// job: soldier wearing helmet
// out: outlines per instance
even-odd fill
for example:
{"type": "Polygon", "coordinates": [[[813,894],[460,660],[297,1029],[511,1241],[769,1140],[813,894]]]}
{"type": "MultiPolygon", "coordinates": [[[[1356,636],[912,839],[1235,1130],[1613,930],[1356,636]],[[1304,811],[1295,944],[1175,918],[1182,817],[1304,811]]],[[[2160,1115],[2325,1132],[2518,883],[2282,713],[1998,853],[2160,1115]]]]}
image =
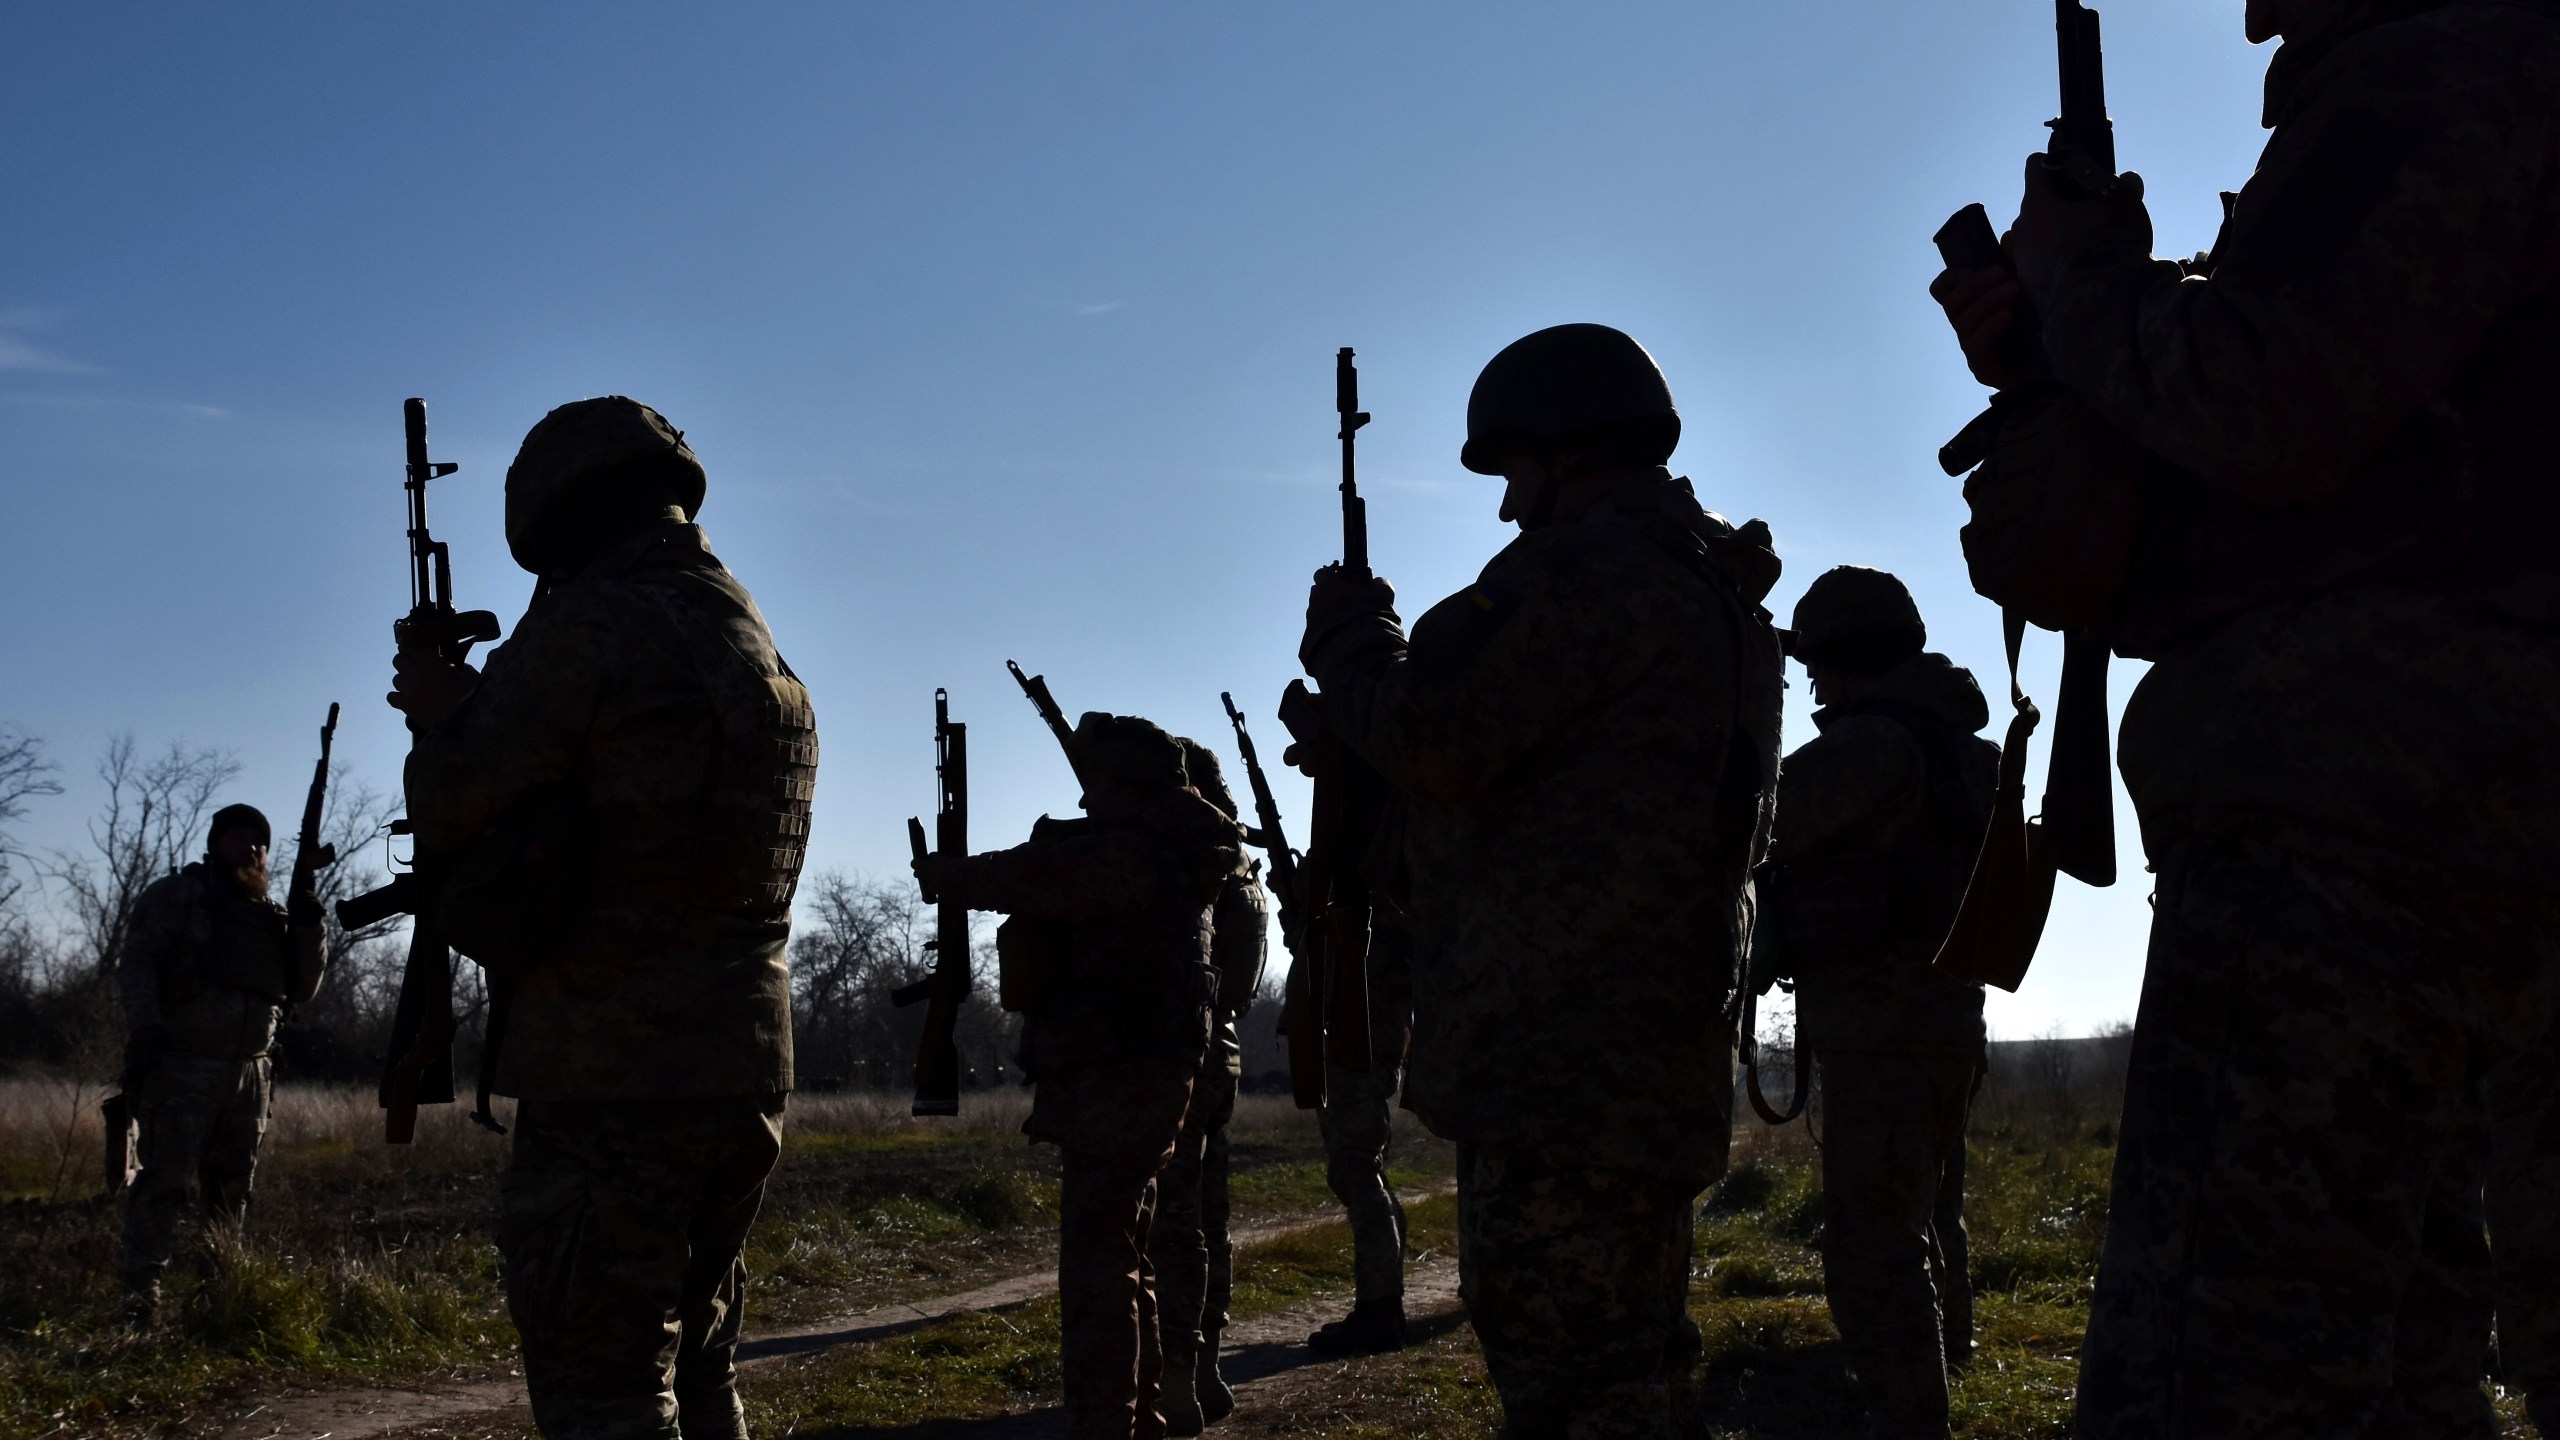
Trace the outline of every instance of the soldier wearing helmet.
{"type": "MultiPolygon", "coordinates": [[[[1007,1004],[1026,1010],[1018,1062],[1035,1089],[1026,1135],[1061,1149],[1059,1283],[1063,1385],[1071,1440],[1123,1440],[1167,1434],[1161,1393],[1166,1377],[1151,1247],[1159,1176],[1176,1150],[1210,1042],[1221,987],[1211,950],[1216,904],[1241,865],[1241,830],[1192,785],[1180,741],[1143,718],[1091,711],[1080,718],[1070,745],[1087,815],[1063,822],[1043,816],[1024,845],[972,856],[930,855],[916,862],[919,879],[936,888],[950,884],[972,907],[1011,915],[998,934],[1007,1004]]],[[[1176,1394],[1196,1396],[1188,1433],[1197,1433],[1196,1373],[1173,1377],[1176,1394]]]]}
{"type": "Polygon", "coordinates": [[[1826,1213],[1821,1246],[1829,1307],[1863,1386],[1876,1434],[1889,1440],[1942,1440],[1949,1434],[1947,1372],[1969,1360],[1972,1325],[1963,1208],[1964,1126],[1982,1070],[1985,1036],[1981,987],[1944,978],[1930,964],[1953,921],[1988,822],[1997,778],[1998,746],[1979,736],[1990,715],[1973,675],[1925,647],[1927,630],[1906,587],[1888,572],[1844,565],[1819,576],[1796,605],[1788,648],[1810,677],[1820,734],[1785,758],[1768,864],[1759,873],[1760,931],[1771,965],[1755,965],[1754,984],[1783,969],[1795,980],[1797,1039],[1819,1059],[1825,1100],[1820,1138],[1826,1213]]]}
{"type": "Polygon", "coordinates": [[[1523,531],[1471,584],[1403,628],[1388,585],[1328,568],[1315,578],[1301,654],[1338,733],[1408,799],[1415,1024],[1403,1104],[1458,1147],[1461,1291],[1515,1434],[1687,1435],[1699,1338],[1685,1313],[1693,1200],[1724,1168],[1731,1105],[1730,1008],[1744,936],[1744,879],[1760,858],[1777,758],[1782,658],[1760,600],[1778,574],[1765,526],[1734,527],[1706,510],[1664,465],[1679,440],[1679,416],[1658,367],[1632,338],[1602,325],[1564,325],[1525,336],[1487,364],[1470,402],[1463,465],[1507,481],[1501,512],[1523,531]]]}
{"type": "Polygon", "coordinates": [[[506,479],[509,549],[540,580],[526,613],[481,671],[404,651],[393,698],[416,732],[406,783],[420,849],[502,871],[522,910],[482,907],[461,947],[488,968],[493,1010],[509,1014],[493,1087],[517,1098],[512,1156],[501,1182],[500,1246],[536,1424],[550,1437],[744,1436],[733,1370],[745,1276],[738,1257],[779,1147],[784,1099],[792,1084],[786,939],[805,844],[818,749],[812,707],[747,591],[713,554],[693,519],[705,497],[705,471],[679,431],[655,410],[620,396],[564,404],[533,427],[506,479]]]}

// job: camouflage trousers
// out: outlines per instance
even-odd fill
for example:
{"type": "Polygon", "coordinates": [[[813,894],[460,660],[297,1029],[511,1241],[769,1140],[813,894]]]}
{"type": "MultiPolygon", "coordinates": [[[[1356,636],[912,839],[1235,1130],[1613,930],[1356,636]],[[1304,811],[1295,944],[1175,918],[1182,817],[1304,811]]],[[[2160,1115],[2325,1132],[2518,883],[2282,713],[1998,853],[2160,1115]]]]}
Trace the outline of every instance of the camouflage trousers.
{"type": "Polygon", "coordinates": [[[2496,1330],[2500,1377],[2508,1389],[2526,1394],[2538,1425],[2548,1432],[2560,1427],[2542,1423],[2546,1409],[2560,1415],[2560,1027],[2492,1078],[2490,1094],[2491,1140],[2487,1209],[2495,1276],[2496,1330]]]}
{"type": "Polygon", "coordinates": [[[247,1060],[213,1060],[183,1055],[164,1055],[154,1061],[134,1100],[139,1125],[136,1147],[140,1168],[126,1202],[118,1271],[127,1288],[142,1290],[154,1286],[172,1257],[184,1219],[199,1208],[209,1230],[236,1236],[244,1223],[258,1156],[271,1109],[270,1061],[263,1056],[247,1060]]]}
{"type": "Polygon", "coordinates": [[[1877,1436],[1943,1439],[1949,1434],[1947,1369],[1970,1358],[1972,1305],[1963,1204],[1965,1127],[1982,1066],[1971,1056],[1934,1057],[1826,1050],[1820,1053],[1823,1098],[1820,1135],[1824,1213],[1822,1248],[1827,1305],[1867,1393],[1877,1436]]]}
{"type": "Polygon", "coordinates": [[[1194,1372],[1203,1349],[1213,1354],[1227,1322],[1232,1280],[1232,1248],[1229,1235],[1229,1124],[1233,1116],[1237,1080],[1214,1055],[1198,1077],[1172,1156],[1160,1172],[1148,1250],[1154,1275],[1163,1364],[1175,1376],[1194,1372]]]}
{"type": "Polygon", "coordinates": [[[1327,1060],[1327,1100],[1319,1114],[1330,1191],[1344,1206],[1352,1233],[1356,1301],[1400,1301],[1403,1296],[1405,1217],[1385,1171],[1392,1138],[1392,1109],[1401,1081],[1401,1065],[1377,1058],[1366,1071],[1353,1071],[1327,1060]]]}
{"type": "Polygon", "coordinates": [[[1063,1382],[1071,1440],[1156,1440],[1165,1433],[1159,1406],[1162,1366],[1155,1280],[1149,1249],[1159,1174],[1175,1147],[1190,1099],[1197,1066],[1177,1062],[1134,1061],[1082,1066],[1038,1080],[1026,1135],[1062,1149],[1059,1283],[1063,1382]]]}
{"type": "Polygon", "coordinates": [[[500,1246],[509,1312],[520,1334],[526,1382],[536,1424],[552,1440],[731,1440],[746,1434],[734,1371],[746,1274],[740,1254],[781,1146],[783,1097],[778,1095],[649,1102],[523,1101],[518,1108],[511,1159],[501,1178],[500,1246]]]}
{"type": "Polygon", "coordinates": [[[2112,1188],[2110,1220],[2081,1366],[2079,1432],[2092,1440],[2212,1440],[2216,1437],[2490,1437],[2494,1425],[2482,1386],[2489,1322],[2489,1264],[2480,1203],[2486,1078],[2542,1034],[2560,975],[2560,941],[2528,898],[2470,893],[2405,863],[2342,859],[2300,837],[2188,843],[2156,859],[2161,875],[2112,1188]]]}
{"type": "Polygon", "coordinates": [[[1528,1147],[1461,1143],[1458,1147],[1460,1293],[1506,1413],[1505,1440],[1665,1440],[1697,1434],[1694,1372],[1702,1342],[1686,1310],[1697,1182],[1560,1161],[1528,1147]]]}

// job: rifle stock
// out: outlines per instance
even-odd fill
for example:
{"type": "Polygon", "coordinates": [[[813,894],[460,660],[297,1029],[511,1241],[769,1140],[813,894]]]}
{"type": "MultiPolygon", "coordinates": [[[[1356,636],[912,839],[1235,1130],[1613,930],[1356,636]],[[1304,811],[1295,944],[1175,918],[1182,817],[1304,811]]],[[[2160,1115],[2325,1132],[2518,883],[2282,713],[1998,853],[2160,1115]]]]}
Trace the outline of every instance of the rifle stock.
{"type": "Polygon", "coordinates": [[[2016,672],[2024,626],[2013,613],[2003,613],[2014,710],[2002,747],[1993,812],[1956,918],[1933,962],[1936,969],[1960,981],[1993,985],[2014,993],[2032,961],[2049,913],[2056,876],[2054,847],[2046,826],[2025,814],[2025,776],[2030,740],[2041,719],[2040,711],[2018,686],[2016,672]]]}

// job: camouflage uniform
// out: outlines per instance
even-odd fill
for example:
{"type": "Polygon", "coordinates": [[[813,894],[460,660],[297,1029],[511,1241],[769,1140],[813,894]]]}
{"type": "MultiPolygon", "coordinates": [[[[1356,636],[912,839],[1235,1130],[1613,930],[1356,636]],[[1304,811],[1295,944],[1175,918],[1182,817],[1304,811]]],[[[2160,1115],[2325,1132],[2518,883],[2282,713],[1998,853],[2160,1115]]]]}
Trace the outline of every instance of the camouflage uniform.
{"type": "Polygon", "coordinates": [[[1976,736],[1989,714],[1973,677],[1938,654],[1921,654],[1880,675],[1861,699],[1815,712],[1821,735],[1785,758],[1768,877],[1769,926],[1797,981],[1798,1042],[1812,1046],[1821,1066],[1825,1292],[1833,1318],[1868,1393],[1880,1436],[1947,1436],[1947,1367],[1969,1357],[1972,1318],[1962,1196],[1965,1119],[1982,1069],[1985,1036],[1981,987],[1947,980],[1928,966],[1960,900],[1996,784],[1997,746],[1976,736]]]}
{"type": "MultiPolygon", "coordinates": [[[[1236,825],[1182,784],[1181,753],[1161,731],[1170,780],[1077,821],[1042,821],[1026,845],[969,857],[945,879],[973,908],[1007,912],[1008,966],[1041,956],[1037,998],[1026,1017],[1019,1064],[1036,1088],[1025,1134],[1062,1150],[1060,1260],[1061,1348],[1071,1436],[1151,1439],[1165,1433],[1158,1397],[1163,1359],[1150,1241],[1158,1175],[1175,1149],[1209,1041],[1218,983],[1210,952],[1212,907],[1241,858],[1236,825]]],[[[1078,730],[1080,748],[1100,721],[1126,727],[1145,723],[1088,715],[1078,730]]],[[[1086,771],[1105,763],[1096,748],[1078,751],[1086,771]]]]}
{"type": "Polygon", "coordinates": [[[1372,1055],[1366,1071],[1353,1071],[1327,1059],[1327,1102],[1319,1113],[1330,1190],[1344,1206],[1352,1231],[1356,1301],[1400,1306],[1403,1292],[1405,1217],[1385,1170],[1392,1139],[1392,1109],[1399,1087],[1412,1024],[1412,934],[1381,913],[1373,926],[1368,966],[1372,1055]]]}
{"type": "MultiPolygon", "coordinates": [[[[492,985],[513,990],[495,1088],[520,1098],[513,1153],[501,1183],[500,1245],[536,1423],[551,1437],[742,1437],[733,1365],[745,1271],[738,1255],[778,1150],[783,1098],[793,1083],[786,947],[817,759],[813,711],[747,592],[713,555],[683,507],[670,507],[563,573],[546,574],[529,608],[462,704],[415,736],[406,787],[421,849],[464,857],[567,788],[575,796],[577,868],[548,877],[557,894],[521,924],[545,926],[542,953],[492,970],[492,985]]],[[[563,406],[534,431],[509,479],[511,543],[520,478],[550,427],[638,411],[673,450],[691,459],[656,413],[618,399],[563,406]]]]}
{"type": "Polygon", "coordinates": [[[199,1204],[211,1228],[236,1235],[245,1220],[256,1160],[270,1116],[271,1045],[284,1006],[315,994],[324,964],[319,924],[289,925],[284,908],[264,896],[249,897],[227,876],[196,862],[152,885],[139,897],[118,969],[128,1029],[124,1090],[139,1122],[137,1149],[141,1167],[128,1196],[118,1271],[129,1289],[150,1296],[173,1253],[182,1219],[199,1204]]]}
{"type": "Polygon", "coordinates": [[[2548,880],[2560,858],[2560,684],[2548,471],[2560,390],[2560,155],[2560,14],[2528,4],[2366,0],[2288,40],[2267,73],[2268,148],[2204,267],[2152,261],[2147,220],[2124,203],[2027,277],[2055,372],[2095,410],[2188,478],[2155,485],[2123,629],[2157,662],[2126,708],[2121,759],[2159,886],[2106,1242],[2081,1373],[2081,1430],[2092,1437],[2492,1433],[2481,1376],[2487,1300],[2477,1191],[2484,1078],[2542,1034],[2553,1006],[2555,932],[2548,880]]]}
{"type": "MultiPolygon", "coordinates": [[[[1269,903],[1256,863],[1248,860],[1226,878],[1213,909],[1212,959],[1220,981],[1215,1024],[1173,1153],[1158,1179],[1158,1202],[1147,1246],[1155,1277],[1164,1372],[1164,1414],[1178,1435],[1196,1421],[1223,1418],[1234,1402],[1217,1369],[1220,1337],[1226,1326],[1232,1286],[1232,1248],[1229,1236],[1229,1127],[1243,1065],[1239,1023],[1259,988],[1266,959],[1269,903]]],[[[1236,805],[1217,768],[1214,753],[1185,738],[1186,773],[1205,799],[1232,818],[1236,805]]]]}
{"type": "Polygon", "coordinates": [[[1781,678],[1776,644],[1756,603],[1767,582],[1738,586],[1726,555],[1755,547],[1698,506],[1687,485],[1658,470],[1568,521],[1530,529],[1487,565],[1478,582],[1424,614],[1408,639],[1390,608],[1313,615],[1300,657],[1323,685],[1330,722],[1408,800],[1415,1027],[1403,1103],[1460,1149],[1461,1290],[1516,1435],[1647,1436],[1680,1433],[1686,1372],[1697,1343],[1684,1315],[1691,1201],[1723,1168],[1731,1123],[1730,1005],[1743,933],[1743,878],[1755,858],[1776,751],[1781,678]]]}

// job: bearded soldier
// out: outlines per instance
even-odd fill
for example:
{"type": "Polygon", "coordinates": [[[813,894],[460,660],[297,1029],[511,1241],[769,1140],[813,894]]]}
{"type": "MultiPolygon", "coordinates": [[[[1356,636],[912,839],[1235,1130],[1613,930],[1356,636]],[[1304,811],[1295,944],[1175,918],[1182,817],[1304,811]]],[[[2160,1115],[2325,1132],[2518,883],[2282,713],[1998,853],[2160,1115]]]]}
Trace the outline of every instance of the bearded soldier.
{"type": "Polygon", "coordinates": [[[1949,1432],[1947,1372],[1970,1358],[1971,1302],[1963,1212],[1964,1124],[1983,1069],[1985,1037],[1981,988],[1937,973],[1930,964],[1952,924],[1993,806],[1999,747],[1977,735],[1990,716],[1975,678],[1943,656],[1925,651],[1926,629],[1906,588],[1885,571],[1842,566],[1818,577],[1796,606],[1788,646],[1812,682],[1819,736],[1785,757],[1769,863],[1762,873],[1763,933],[1796,981],[1797,1039],[1819,1058],[1824,1099],[1820,1137],[1825,1215],[1821,1244],[1828,1306],[1865,1388],[1878,1437],[1944,1440],[1949,1432]]]}
{"type": "MultiPolygon", "coordinates": [[[[1269,901],[1255,862],[1240,853],[1240,865],[1225,878],[1214,905],[1211,955],[1218,979],[1215,1025],[1172,1156],[1160,1175],[1149,1253],[1156,1279],[1164,1379],[1162,1410],[1170,1435],[1191,1435],[1232,1413],[1235,1398],[1218,1370],[1218,1349],[1227,1320],[1232,1286],[1232,1248],[1229,1235],[1229,1127],[1242,1070],[1242,1046],[1237,1026],[1259,988],[1266,957],[1269,901]]],[[[1181,736],[1186,773],[1193,789],[1232,822],[1239,812],[1214,750],[1181,736]]]]}
{"type": "Polygon", "coordinates": [[[818,756],[813,711],[747,591],[714,556],[693,519],[705,497],[705,471],[680,433],[654,410],[621,396],[565,404],[532,428],[506,478],[506,531],[513,557],[540,580],[526,614],[481,672],[404,650],[393,697],[416,733],[406,783],[419,847],[523,897],[516,912],[487,900],[446,920],[508,1008],[495,1089],[518,1097],[512,1155],[501,1181],[500,1251],[536,1423],[550,1437],[743,1437],[732,1362],[742,1323],[744,1241],[779,1149],[785,1096],[792,1084],[786,944],[818,756]]]}
{"type": "Polygon", "coordinates": [[[162,1277],[187,1210],[199,1203],[210,1230],[236,1238],[245,1220],[257,1157],[270,1115],[271,1051],[283,1008],[316,995],[324,967],[322,915],[318,897],[300,892],[281,907],[269,898],[269,822],[254,807],[235,803],[212,816],[205,858],[154,883],[138,897],[118,970],[127,1028],[123,1087],[138,1122],[139,1171],[128,1197],[119,1264],[131,1319],[147,1324],[157,1317],[162,1277]]]}
{"type": "Polygon", "coordinates": [[[1948,271],[1935,284],[1980,379],[2005,387],[2017,380],[2000,346],[2022,294],[2041,319],[2041,359],[2059,385],[2146,455],[2132,570],[2108,623],[2118,648],[2156,660],[2124,713],[2121,762],[2159,887],[2104,1247],[2080,1377],[2080,1432],[2091,1437],[2492,1434],[2482,1375],[2489,1287],[2479,1197],[2484,1077],[2544,1033],[2560,980],[2560,746],[2560,596],[2551,463],[2560,436],[2560,18],[2549,5],[2488,0],[2250,0],[2250,37],[2285,39],[2265,77],[2266,150],[2206,258],[2156,260],[2138,184],[2080,200],[2036,161],[2009,245],[2015,271],[1948,271]]]}
{"type": "Polygon", "coordinates": [[[1008,995],[1029,998],[1018,1063],[1035,1088],[1025,1134],[1062,1151],[1059,1283],[1065,1397],[1073,1440],[1146,1440],[1167,1433],[1158,1400],[1163,1368],[1155,1279],[1149,1256],[1157,1177],[1175,1150],[1209,1044],[1220,980],[1210,957],[1214,906],[1241,862],[1241,836],[1234,822],[1191,786],[1177,739],[1143,718],[1092,712],[1081,717],[1071,740],[1086,816],[1075,821],[1040,820],[1027,844],[973,856],[930,855],[916,862],[919,879],[934,891],[948,885],[972,907],[1012,915],[998,936],[1008,995]]]}
{"type": "Polygon", "coordinates": [[[1508,481],[1500,513],[1524,532],[1469,585],[1402,629],[1388,585],[1329,568],[1316,576],[1301,653],[1337,733],[1408,800],[1415,1029],[1403,1103],[1458,1148],[1461,1292],[1515,1437],[1685,1435],[1699,1338],[1686,1313],[1693,1200],[1725,1165],[1731,1107],[1730,1008],[1745,931],[1744,879],[1759,858],[1776,767],[1782,660],[1759,600],[1777,576],[1765,526],[1733,527],[1705,510],[1665,467],[1680,425],[1660,369],[1632,338],[1601,325],[1566,325],[1524,337],[1489,362],[1470,397],[1463,465],[1508,481]]]}

